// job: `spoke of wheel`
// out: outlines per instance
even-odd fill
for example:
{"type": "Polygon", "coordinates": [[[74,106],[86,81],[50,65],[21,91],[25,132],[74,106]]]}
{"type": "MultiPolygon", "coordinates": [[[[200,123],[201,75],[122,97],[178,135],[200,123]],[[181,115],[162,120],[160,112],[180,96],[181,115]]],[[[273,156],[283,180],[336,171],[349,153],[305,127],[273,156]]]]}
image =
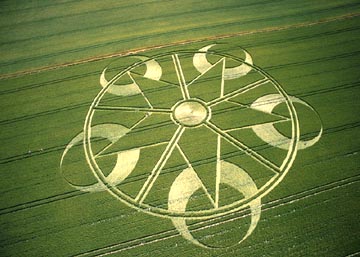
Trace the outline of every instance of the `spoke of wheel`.
{"type": "Polygon", "coordinates": [[[230,93],[226,94],[223,96],[215,99],[207,103],[208,106],[213,106],[227,100],[237,96],[250,90],[265,84],[270,81],[268,78],[265,78],[249,84],[230,93]]]}
{"type": "Polygon", "coordinates": [[[262,156],[250,148],[240,142],[229,134],[223,131],[211,122],[207,122],[206,125],[207,127],[219,135],[227,141],[239,149],[252,158],[272,171],[277,174],[280,172],[280,168],[273,163],[262,156]]]}
{"type": "Polygon", "coordinates": [[[224,91],[225,81],[224,76],[226,65],[226,59],[224,59],[222,67],[221,85],[220,88],[220,97],[223,97],[224,95],[224,91]]]}
{"type": "Polygon", "coordinates": [[[239,130],[244,129],[252,128],[256,126],[258,126],[266,124],[278,124],[292,121],[289,119],[286,120],[282,120],[269,122],[254,124],[255,125],[251,125],[240,127],[234,128],[223,130],[225,133],[239,130]]]}
{"type": "Polygon", "coordinates": [[[172,57],[174,64],[180,87],[182,92],[183,97],[186,101],[186,99],[190,99],[190,96],[187,87],[186,82],[181,65],[179,58],[177,54],[173,54],[172,57]]]}
{"type": "Polygon", "coordinates": [[[195,170],[192,166],[189,160],[182,149],[178,144],[177,147],[177,148],[187,164],[189,168],[191,168],[194,172],[194,173],[199,181],[201,182],[201,186],[204,192],[210,201],[214,208],[217,208],[218,206],[215,202],[213,198],[211,196],[207,189],[204,185],[200,178],[198,176],[195,170]]]}
{"type": "Polygon", "coordinates": [[[261,112],[268,114],[284,119],[286,121],[292,120],[289,117],[282,115],[270,112],[270,113],[250,106],[251,105],[246,104],[242,104],[234,101],[232,100],[227,100],[227,102],[229,102],[233,104],[238,105],[242,107],[255,110],[261,112]]]}
{"type": "MultiPolygon", "coordinates": [[[[187,84],[188,88],[189,86],[195,84],[197,80],[199,80],[203,76],[209,71],[221,62],[224,62],[225,64],[225,58],[222,58],[213,64],[206,70],[202,73],[197,76],[191,81],[187,84]]],[[[224,76],[222,76],[222,81],[224,78],[224,76]]],[[[224,73],[224,69],[222,73],[223,75],[224,73]]],[[[224,63],[223,66],[224,68],[224,63]]]]}
{"type": "MultiPolygon", "coordinates": [[[[168,85],[179,87],[179,85],[173,82],[159,78],[161,79],[155,80],[163,83],[164,83],[164,87],[166,86],[170,86],[168,85]]],[[[137,76],[142,76],[144,75],[140,73],[132,70],[133,71],[129,71],[131,78],[132,76],[132,74],[139,75],[137,76]]]]}
{"type": "Polygon", "coordinates": [[[218,134],[217,141],[217,149],[216,166],[216,186],[215,203],[215,208],[218,208],[219,204],[220,183],[221,181],[221,135],[218,134]]]}
{"type": "Polygon", "coordinates": [[[189,168],[193,168],[191,163],[187,156],[185,154],[181,147],[178,145],[176,146],[184,160],[185,160],[186,163],[189,168]]]}
{"type": "Polygon", "coordinates": [[[130,72],[127,72],[128,76],[130,77],[134,84],[138,86],[139,90],[141,91],[141,95],[142,95],[149,106],[150,108],[154,108],[153,107],[147,96],[146,96],[142,90],[138,85],[134,79],[130,72]]]}
{"type": "Polygon", "coordinates": [[[146,198],[150,191],[153,185],[160,174],[161,171],[167,162],[176,146],[181,136],[185,130],[185,128],[181,126],[180,125],[172,137],[160,158],[151,172],[151,173],[136,197],[135,200],[136,201],[141,204],[146,198]]]}
{"type": "MultiPolygon", "coordinates": [[[[106,155],[101,156],[103,155],[100,155],[109,148],[115,143],[118,141],[115,141],[110,143],[97,153],[94,157],[95,158],[102,157],[106,155]]],[[[147,115],[146,115],[138,121],[132,126],[131,126],[129,130],[131,131],[132,130],[135,128],[151,115],[151,114],[147,115]]]]}
{"type": "Polygon", "coordinates": [[[151,108],[133,107],[127,107],[109,106],[97,106],[93,108],[97,110],[115,110],[129,112],[138,112],[157,113],[170,113],[172,112],[171,109],[157,108],[151,108]]]}

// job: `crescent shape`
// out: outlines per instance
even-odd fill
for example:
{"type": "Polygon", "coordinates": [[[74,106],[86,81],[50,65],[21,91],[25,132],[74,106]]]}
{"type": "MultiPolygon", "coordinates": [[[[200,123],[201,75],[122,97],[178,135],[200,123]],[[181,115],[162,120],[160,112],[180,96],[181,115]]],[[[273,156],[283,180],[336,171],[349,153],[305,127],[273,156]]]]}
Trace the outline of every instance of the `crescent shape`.
{"type": "Polygon", "coordinates": [[[202,74],[209,70],[213,65],[207,61],[206,52],[212,47],[216,45],[217,44],[212,44],[207,46],[206,46],[198,50],[198,51],[202,53],[198,53],[194,54],[193,59],[193,64],[196,69],[202,74]]]}
{"type": "MultiPolygon", "coordinates": [[[[256,125],[252,127],[253,130],[260,139],[272,146],[286,150],[289,148],[291,140],[283,135],[270,123],[256,125]]],[[[252,103],[250,107],[257,110],[271,114],[274,108],[278,105],[287,101],[285,99],[281,94],[270,94],[261,97],[256,100],[252,103]]],[[[322,124],[320,130],[317,136],[309,140],[299,140],[298,149],[301,150],[312,146],[319,141],[322,135],[323,129],[322,124]]],[[[302,104],[309,108],[316,113],[314,109],[308,104],[302,100],[296,97],[290,96],[290,101],[302,104]]]]}
{"type": "MultiPolygon", "coordinates": [[[[168,200],[168,210],[172,212],[185,212],[187,204],[191,197],[196,191],[202,187],[202,183],[195,172],[192,168],[187,168],[180,173],[173,183],[170,189],[168,200]]],[[[194,244],[198,246],[207,248],[209,247],[201,243],[192,236],[187,226],[185,218],[180,218],[176,217],[171,219],[174,226],[184,238],[188,240],[194,244]]]]}
{"type": "MultiPolygon", "coordinates": [[[[142,93],[141,92],[140,88],[134,82],[129,84],[123,85],[118,85],[114,84],[109,87],[107,91],[109,93],[114,95],[123,96],[129,96],[134,95],[142,93]]],[[[105,73],[107,69],[106,67],[101,74],[100,77],[100,84],[103,88],[107,86],[109,82],[107,80],[105,77],[105,73]]]]}
{"type": "MultiPolygon", "coordinates": [[[[183,170],[175,180],[170,189],[168,203],[168,210],[174,212],[185,212],[187,204],[193,194],[198,190],[203,187],[202,183],[195,172],[191,167],[187,169],[183,170]]],[[[243,170],[239,167],[228,162],[221,161],[221,177],[220,182],[229,185],[237,190],[247,198],[253,196],[258,190],[252,178],[243,170]]],[[[186,223],[186,218],[176,217],[172,217],[172,221],[175,227],[183,237],[198,246],[205,248],[223,248],[221,247],[208,246],[200,242],[192,236],[186,223]]],[[[261,199],[258,198],[248,204],[251,211],[251,223],[246,235],[237,243],[240,243],[246,239],[253,231],[255,229],[260,218],[261,210],[261,199]]]]}
{"type": "MultiPolygon", "coordinates": [[[[132,57],[142,60],[140,61],[145,61],[146,68],[146,73],[145,71],[144,77],[147,78],[154,80],[160,80],[160,79],[162,75],[162,69],[159,63],[152,59],[147,61],[146,60],[149,58],[142,56],[134,56],[132,57]]],[[[141,91],[137,84],[135,82],[124,85],[118,85],[114,84],[109,87],[107,92],[115,95],[124,96],[129,96],[139,94],[141,93],[141,91]]],[[[102,72],[100,76],[100,84],[103,88],[107,86],[109,83],[105,76],[105,75],[107,68],[105,68],[102,72]]]]}
{"type": "MultiPolygon", "coordinates": [[[[230,68],[225,68],[224,71],[224,79],[227,80],[235,79],[243,76],[250,72],[252,68],[251,65],[253,65],[253,61],[251,55],[245,50],[243,50],[245,54],[245,58],[244,63],[238,66],[230,68]]],[[[206,55],[208,50],[212,47],[216,45],[217,44],[212,44],[207,46],[206,46],[198,50],[198,51],[202,53],[198,53],[194,54],[193,60],[193,64],[196,69],[202,74],[208,71],[208,70],[214,65],[209,62],[208,61],[206,55]]]]}
{"type": "MultiPolygon", "coordinates": [[[[111,186],[115,186],[121,183],[132,171],[135,167],[139,158],[140,154],[140,149],[133,149],[118,153],[116,163],[112,170],[106,178],[106,182],[111,186]]],[[[99,137],[108,139],[112,143],[117,141],[130,130],[125,127],[117,124],[102,124],[92,127],[92,137],[99,137]]],[[[86,192],[97,192],[106,190],[106,186],[102,183],[98,182],[90,185],[84,186],[77,185],[69,181],[65,178],[70,185],[78,190],[86,192]]],[[[67,145],[61,158],[60,167],[61,168],[65,157],[68,151],[75,145],[83,141],[84,134],[85,133],[81,132],[71,140],[69,144],[67,145]]]]}
{"type": "MultiPolygon", "coordinates": [[[[227,184],[237,190],[244,195],[245,199],[249,198],[257,193],[258,189],[255,183],[248,173],[239,167],[229,162],[221,161],[221,183],[227,184]]],[[[248,204],[251,211],[251,223],[247,232],[243,238],[238,242],[240,243],[249,237],[256,227],[259,220],[260,220],[261,210],[261,198],[257,198],[248,204]]]]}
{"type": "Polygon", "coordinates": [[[144,75],[144,77],[150,79],[159,81],[162,75],[162,69],[159,63],[157,62],[153,59],[148,60],[148,57],[140,56],[134,56],[134,57],[146,62],[145,63],[146,67],[146,71],[144,75]],[[147,60],[149,61],[146,61],[147,60]]]}
{"type": "Polygon", "coordinates": [[[245,50],[243,50],[245,54],[245,63],[242,64],[238,66],[231,68],[225,68],[224,73],[224,79],[227,80],[235,79],[243,76],[250,72],[252,68],[253,62],[251,55],[245,50]]]}

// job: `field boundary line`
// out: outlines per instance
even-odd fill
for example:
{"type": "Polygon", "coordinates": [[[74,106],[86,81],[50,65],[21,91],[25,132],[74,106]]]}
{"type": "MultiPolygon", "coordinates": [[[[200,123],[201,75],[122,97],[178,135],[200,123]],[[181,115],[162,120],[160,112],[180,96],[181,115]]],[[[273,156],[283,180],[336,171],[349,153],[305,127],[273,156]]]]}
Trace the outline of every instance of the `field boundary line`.
{"type": "Polygon", "coordinates": [[[185,40],[164,44],[134,49],[126,51],[102,55],[78,60],[71,62],[67,62],[59,64],[48,66],[41,67],[33,69],[20,71],[13,73],[4,74],[0,75],[0,80],[24,76],[47,71],[83,64],[91,62],[99,61],[111,58],[128,56],[134,54],[138,54],[147,51],[165,48],[167,47],[178,46],[212,40],[216,40],[236,37],[240,36],[256,34],[261,33],[266,33],[286,30],[290,29],[294,29],[328,23],[336,21],[354,18],[360,16],[360,12],[356,12],[322,19],[316,21],[304,22],[295,24],[265,28],[245,31],[206,37],[190,40],[185,40]]]}

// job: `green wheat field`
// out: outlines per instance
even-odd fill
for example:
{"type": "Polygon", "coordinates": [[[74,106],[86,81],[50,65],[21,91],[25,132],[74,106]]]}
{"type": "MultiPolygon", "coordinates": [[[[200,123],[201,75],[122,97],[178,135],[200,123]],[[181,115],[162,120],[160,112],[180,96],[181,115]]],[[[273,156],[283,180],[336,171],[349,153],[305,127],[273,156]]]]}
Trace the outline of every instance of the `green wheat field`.
{"type": "Polygon", "coordinates": [[[360,254],[360,49],[360,2],[355,0],[306,1],[284,0],[197,0],[192,1],[146,0],[127,1],[107,0],[41,0],[37,1],[3,0],[0,4],[0,228],[0,256],[292,256],[356,256],[360,254]],[[265,140],[268,124],[283,142],[265,140]],[[266,95],[282,98],[269,109],[272,103],[264,101],[266,95]]]}

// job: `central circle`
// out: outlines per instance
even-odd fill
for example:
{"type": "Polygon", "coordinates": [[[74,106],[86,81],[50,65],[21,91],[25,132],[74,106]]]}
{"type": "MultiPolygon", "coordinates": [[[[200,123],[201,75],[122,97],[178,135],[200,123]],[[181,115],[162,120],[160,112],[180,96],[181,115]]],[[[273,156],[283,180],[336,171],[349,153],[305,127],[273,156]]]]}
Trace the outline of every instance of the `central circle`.
{"type": "Polygon", "coordinates": [[[201,124],[207,120],[210,116],[210,109],[207,107],[205,103],[197,99],[190,99],[177,103],[173,108],[173,119],[179,124],[188,127],[192,127],[197,126],[201,124]]]}

